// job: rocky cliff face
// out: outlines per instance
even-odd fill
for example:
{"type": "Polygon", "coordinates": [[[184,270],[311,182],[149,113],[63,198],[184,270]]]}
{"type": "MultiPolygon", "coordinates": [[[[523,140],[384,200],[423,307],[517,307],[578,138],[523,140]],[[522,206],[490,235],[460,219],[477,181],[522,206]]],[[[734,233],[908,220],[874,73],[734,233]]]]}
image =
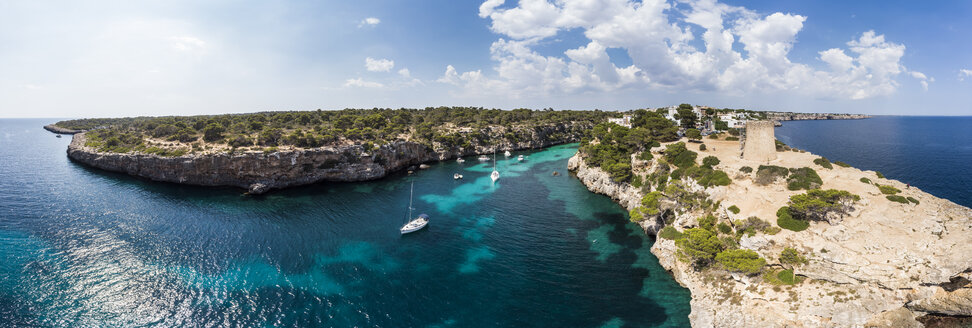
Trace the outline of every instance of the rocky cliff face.
{"type": "MultiPolygon", "coordinates": [[[[678,247],[673,240],[657,239],[651,250],[682,286],[688,288],[692,294],[690,319],[693,327],[922,327],[918,319],[925,315],[967,317],[972,311],[972,222],[972,210],[889,179],[876,180],[873,172],[839,167],[829,170],[816,167],[824,182],[823,188],[848,190],[863,197],[847,218],[836,224],[814,223],[806,230],[799,232],[785,230],[772,235],[762,233],[740,238],[738,247],[755,251],[768,261],[767,270],[781,270],[789,266],[778,262],[783,247],[795,248],[810,260],[807,264],[797,265],[793,270],[806,281],[793,285],[774,285],[761,276],[748,276],[732,273],[716,268],[697,271],[687,262],[678,260],[678,247]],[[857,181],[865,175],[884,185],[891,185],[902,190],[902,194],[920,200],[920,204],[900,204],[889,201],[875,186],[857,181]]],[[[763,186],[754,184],[750,175],[738,173],[741,166],[755,167],[761,164],[740,159],[736,151],[738,143],[706,140],[710,151],[699,151],[700,156],[715,155],[723,162],[716,167],[734,175],[732,185],[705,189],[683,180],[694,189],[704,191],[712,201],[721,201],[719,217],[722,222],[756,216],[775,224],[775,212],[792,195],[801,192],[788,190],[780,183],[763,186]],[[737,215],[724,209],[735,204],[742,210],[737,215]]],[[[609,195],[628,210],[638,205],[633,187],[612,182],[605,171],[586,165],[579,155],[572,158],[569,165],[591,191],[609,195]]],[[[789,167],[814,167],[811,161],[818,156],[807,153],[783,152],[771,164],[789,167]]],[[[678,213],[668,221],[679,230],[695,226],[699,213],[672,211],[678,213]]],[[[662,219],[653,218],[643,225],[648,233],[655,233],[664,224],[662,219]]]]}
{"type": "Polygon", "coordinates": [[[461,156],[491,153],[494,148],[515,150],[545,147],[561,143],[579,141],[583,131],[591,127],[569,124],[561,124],[538,127],[530,131],[531,137],[517,142],[503,142],[493,146],[475,144],[467,148],[435,148],[415,142],[398,141],[383,145],[376,149],[366,150],[360,145],[351,145],[303,149],[285,150],[271,153],[257,152],[202,154],[168,157],[139,153],[105,153],[85,146],[85,133],[75,134],[67,152],[70,159],[105,170],[120,172],[153,180],[204,186],[233,186],[248,189],[250,193],[258,194],[270,190],[325,181],[359,181],[379,179],[393,172],[424,162],[452,159],[461,156]]]}

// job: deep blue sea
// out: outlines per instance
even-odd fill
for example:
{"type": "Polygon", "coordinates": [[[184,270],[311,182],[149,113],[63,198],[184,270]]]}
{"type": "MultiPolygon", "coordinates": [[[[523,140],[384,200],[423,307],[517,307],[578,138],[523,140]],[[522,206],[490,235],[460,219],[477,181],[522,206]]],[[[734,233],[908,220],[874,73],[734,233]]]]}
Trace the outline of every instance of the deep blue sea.
{"type": "Polygon", "coordinates": [[[930,117],[879,116],[868,119],[854,120],[787,121],[775,130],[776,138],[790,145],[826,157],[832,161],[842,161],[860,169],[881,171],[886,177],[910,184],[938,197],[947,199],[967,207],[972,207],[972,127],[972,116],[956,117],[930,117]]]}
{"type": "MultiPolygon", "coordinates": [[[[57,138],[40,127],[55,120],[0,120],[0,326],[113,327],[561,327],[687,327],[690,297],[659,264],[649,250],[652,243],[611,199],[589,192],[574,176],[551,176],[552,171],[566,172],[566,161],[576,151],[574,144],[518,154],[528,155],[526,162],[501,159],[498,165],[503,177],[494,185],[489,181],[490,168],[470,157],[464,166],[449,160],[410,176],[397,174],[378,181],[352,184],[322,184],[279,191],[258,197],[244,196],[241,189],[196,187],[154,182],[88,168],[68,160],[65,151],[71,137],[57,138]],[[415,188],[415,208],[433,217],[425,230],[402,237],[399,233],[413,181],[415,188]],[[453,181],[454,172],[464,173],[465,180],[453,181]]],[[[879,168],[898,179],[896,170],[879,168]]]]}

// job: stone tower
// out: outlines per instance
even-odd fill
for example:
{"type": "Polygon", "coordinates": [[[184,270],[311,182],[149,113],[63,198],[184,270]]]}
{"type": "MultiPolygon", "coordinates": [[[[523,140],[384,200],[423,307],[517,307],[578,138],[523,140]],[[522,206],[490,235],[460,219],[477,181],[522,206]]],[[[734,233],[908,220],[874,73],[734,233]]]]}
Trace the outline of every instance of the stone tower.
{"type": "Polygon", "coordinates": [[[776,159],[775,135],[774,130],[774,121],[750,121],[746,123],[745,132],[745,137],[743,149],[743,159],[753,161],[764,162],[776,159]]]}

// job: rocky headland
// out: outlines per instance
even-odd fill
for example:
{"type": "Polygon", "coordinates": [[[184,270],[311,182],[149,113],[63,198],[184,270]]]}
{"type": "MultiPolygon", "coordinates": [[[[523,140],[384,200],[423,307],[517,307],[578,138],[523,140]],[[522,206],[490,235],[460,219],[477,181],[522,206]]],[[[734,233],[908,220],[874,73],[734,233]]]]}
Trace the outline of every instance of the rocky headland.
{"type": "Polygon", "coordinates": [[[83,132],[82,130],[78,130],[60,127],[54,124],[48,124],[50,125],[45,125],[43,128],[48,131],[58,134],[75,134],[83,132]]]}
{"type": "MultiPolygon", "coordinates": [[[[717,222],[728,223],[756,216],[776,227],[777,209],[787,204],[789,197],[805,191],[791,191],[782,180],[764,186],[755,182],[755,172],[744,172],[739,169],[767,164],[792,168],[813,167],[822,179],[820,188],[846,190],[861,197],[847,216],[836,222],[812,222],[804,231],[776,230],[772,233],[744,234],[738,241],[739,249],[754,251],[767,261],[763,273],[792,268],[796,282],[792,284],[773,283],[763,275],[747,275],[714,268],[698,269],[681,255],[676,240],[658,237],[651,250],[665,267],[692,295],[690,320],[693,327],[921,327],[923,322],[967,320],[972,311],[972,210],[891,179],[879,178],[875,172],[839,166],[827,169],[814,164],[815,155],[805,152],[785,151],[769,162],[746,161],[740,155],[738,141],[706,140],[707,149],[701,151],[698,143],[687,143],[701,157],[716,156],[722,161],[714,168],[728,172],[732,180],[728,186],[702,187],[692,179],[683,177],[681,181],[690,192],[700,192],[717,204],[717,222]],[[892,202],[875,184],[898,188],[901,196],[913,197],[919,204],[892,202]],[[807,261],[802,264],[785,264],[780,258],[784,248],[797,249],[807,261]]],[[[630,211],[641,205],[641,198],[648,190],[612,180],[602,168],[587,166],[583,154],[579,153],[569,160],[569,167],[591,191],[607,195],[630,211]]],[[[668,225],[680,230],[700,226],[699,213],[674,200],[663,199],[659,204],[659,214],[639,221],[647,233],[654,235],[668,225]]],[[[634,174],[647,175],[657,170],[657,161],[639,161],[632,156],[634,174]]],[[[654,147],[651,152],[658,154],[663,147],[654,147]]]]}
{"type": "Polygon", "coordinates": [[[494,151],[533,149],[559,144],[579,141],[584,132],[592,127],[586,123],[564,123],[539,126],[516,131],[518,135],[529,135],[516,141],[511,141],[503,137],[510,129],[502,127],[485,128],[479,131],[491,142],[474,142],[468,147],[448,147],[435,142],[430,144],[405,140],[395,141],[368,149],[362,144],[347,144],[308,148],[286,147],[276,148],[272,151],[209,151],[172,157],[136,151],[126,153],[104,152],[86,145],[85,133],[75,134],[67,150],[69,158],[78,162],[101,169],[118,172],[158,181],[204,186],[230,186],[244,188],[251,194],[260,194],[270,190],[328,181],[361,181],[378,179],[411,166],[427,162],[447,160],[469,155],[490,154],[494,151]]]}

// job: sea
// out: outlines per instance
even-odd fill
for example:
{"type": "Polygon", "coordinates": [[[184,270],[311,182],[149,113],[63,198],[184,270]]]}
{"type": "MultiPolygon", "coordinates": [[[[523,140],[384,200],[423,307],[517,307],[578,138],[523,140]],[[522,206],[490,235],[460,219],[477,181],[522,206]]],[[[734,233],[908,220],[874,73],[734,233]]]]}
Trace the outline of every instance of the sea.
{"type": "MultiPolygon", "coordinates": [[[[0,126],[0,327],[688,327],[690,295],[659,264],[649,250],[653,243],[610,198],[590,192],[566,170],[567,161],[576,151],[576,143],[498,157],[496,165],[502,176],[495,184],[489,180],[492,165],[468,156],[466,163],[442,162],[410,175],[400,172],[377,181],[356,183],[325,183],[271,192],[261,196],[246,196],[241,189],[198,187],[156,182],[86,167],[66,158],[70,136],[60,138],[40,128],[56,119],[2,119],[0,126]],[[428,213],[432,222],[420,232],[400,235],[414,186],[413,215],[428,213]],[[462,173],[465,179],[453,180],[453,173],[462,173]]],[[[899,172],[881,167],[890,177],[899,172]]],[[[858,165],[854,159],[832,156],[858,165]]]]}
{"type": "Polygon", "coordinates": [[[863,170],[872,170],[880,172],[889,179],[894,179],[918,188],[937,197],[947,199],[960,205],[972,208],[972,126],[972,116],[876,116],[868,119],[851,120],[784,121],[775,131],[776,138],[791,146],[823,156],[832,161],[841,161],[863,170]]]}

